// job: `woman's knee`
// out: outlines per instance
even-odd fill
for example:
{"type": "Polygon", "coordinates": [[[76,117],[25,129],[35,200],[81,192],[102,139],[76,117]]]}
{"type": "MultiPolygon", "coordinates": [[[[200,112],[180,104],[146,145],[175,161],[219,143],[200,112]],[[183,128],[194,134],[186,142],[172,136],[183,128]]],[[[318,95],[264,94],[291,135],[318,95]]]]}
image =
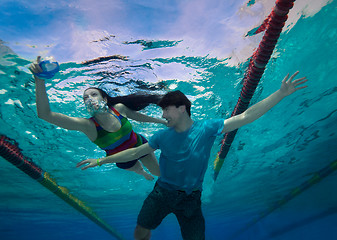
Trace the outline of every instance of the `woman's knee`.
{"type": "Polygon", "coordinates": [[[140,159],[140,160],[145,167],[154,175],[156,176],[160,176],[160,170],[158,162],[154,154],[150,154],[146,156],[140,159]]]}

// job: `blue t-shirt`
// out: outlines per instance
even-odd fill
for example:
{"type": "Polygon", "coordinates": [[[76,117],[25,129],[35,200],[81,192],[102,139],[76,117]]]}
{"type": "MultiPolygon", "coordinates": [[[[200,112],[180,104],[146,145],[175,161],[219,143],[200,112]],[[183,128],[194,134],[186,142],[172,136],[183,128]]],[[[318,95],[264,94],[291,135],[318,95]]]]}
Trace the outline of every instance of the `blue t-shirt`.
{"type": "Polygon", "coordinates": [[[165,129],[157,132],[149,139],[149,145],[154,149],[161,149],[160,160],[159,158],[161,175],[157,181],[160,186],[170,190],[185,190],[188,194],[195,190],[202,190],[202,185],[205,173],[208,165],[208,161],[210,156],[210,152],[217,135],[220,135],[224,125],[224,119],[218,119],[214,120],[207,120],[194,122],[190,129],[179,133],[172,128],[165,129]]]}

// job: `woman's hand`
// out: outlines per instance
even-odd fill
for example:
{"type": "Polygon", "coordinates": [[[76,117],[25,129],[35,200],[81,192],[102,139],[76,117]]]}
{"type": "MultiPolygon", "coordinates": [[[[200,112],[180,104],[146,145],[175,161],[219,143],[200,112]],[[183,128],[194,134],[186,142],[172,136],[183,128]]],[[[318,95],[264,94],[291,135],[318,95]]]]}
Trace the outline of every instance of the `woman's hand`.
{"type": "Polygon", "coordinates": [[[77,168],[80,167],[85,164],[89,164],[85,166],[80,169],[85,170],[88,168],[90,168],[98,166],[99,159],[86,159],[88,160],[84,160],[80,162],[76,165],[77,168]]]}
{"type": "Polygon", "coordinates": [[[39,64],[41,61],[41,56],[38,56],[36,62],[34,62],[29,66],[29,70],[34,74],[34,77],[36,73],[40,73],[43,72],[43,71],[39,65],[39,64]]]}
{"type": "Polygon", "coordinates": [[[308,81],[306,78],[307,77],[304,77],[294,80],[295,76],[300,72],[296,71],[289,79],[289,74],[283,79],[280,91],[284,96],[284,97],[289,95],[295,92],[296,91],[308,87],[301,85],[308,81]]]}

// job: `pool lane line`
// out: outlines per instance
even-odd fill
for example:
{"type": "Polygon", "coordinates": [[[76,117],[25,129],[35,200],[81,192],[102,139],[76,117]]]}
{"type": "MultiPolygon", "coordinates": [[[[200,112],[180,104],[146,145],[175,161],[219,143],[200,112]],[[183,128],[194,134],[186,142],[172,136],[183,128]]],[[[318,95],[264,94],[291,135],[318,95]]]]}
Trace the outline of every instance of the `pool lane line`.
{"type": "MultiPolygon", "coordinates": [[[[243,86],[237,103],[231,115],[234,116],[244,112],[248,108],[250,101],[261,78],[264,72],[266,66],[271,56],[287,19],[289,11],[293,7],[295,0],[276,0],[275,6],[270,14],[263,23],[253,34],[265,31],[264,35],[258,47],[251,58],[248,68],[245,74],[243,86]]],[[[233,141],[238,130],[234,130],[234,131],[226,133],[222,140],[220,149],[214,162],[214,170],[213,179],[216,180],[233,141]]]]}
{"type": "Polygon", "coordinates": [[[71,206],[84,215],[99,226],[105,230],[118,240],[124,240],[121,234],[120,234],[108,224],[98,216],[95,212],[82,201],[75,196],[71,194],[67,188],[58,185],[48,172],[44,171],[32,161],[23,155],[15,140],[11,139],[4,135],[0,135],[0,155],[9,162],[38,182],[71,206]]]}

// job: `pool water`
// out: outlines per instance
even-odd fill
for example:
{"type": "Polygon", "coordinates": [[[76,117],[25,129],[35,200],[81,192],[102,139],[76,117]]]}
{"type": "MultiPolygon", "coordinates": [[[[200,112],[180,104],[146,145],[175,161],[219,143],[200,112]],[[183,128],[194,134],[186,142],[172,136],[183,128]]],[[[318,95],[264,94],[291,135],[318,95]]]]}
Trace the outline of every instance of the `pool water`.
{"type": "MultiPolygon", "coordinates": [[[[105,154],[81,133],[61,129],[39,119],[36,113],[34,81],[26,66],[38,55],[54,55],[60,62],[60,73],[46,83],[52,110],[72,116],[89,117],[82,102],[82,93],[86,87],[94,85],[104,88],[112,95],[123,95],[139,91],[161,93],[178,89],[185,93],[193,103],[192,116],[195,120],[229,117],[237,102],[249,57],[257,46],[263,34],[246,38],[243,34],[259,25],[273,5],[268,1],[230,1],[226,4],[214,0],[206,2],[200,0],[196,6],[187,1],[182,3],[165,1],[161,5],[148,1],[138,5],[132,1],[123,3],[115,1],[117,9],[128,9],[128,20],[138,26],[128,33],[123,24],[118,28],[118,20],[126,21],[121,12],[116,10],[111,23],[117,30],[103,30],[103,19],[96,19],[97,32],[86,30],[95,16],[85,19],[79,12],[93,11],[88,1],[61,3],[57,5],[47,3],[43,9],[41,0],[33,15],[26,13],[30,6],[24,1],[5,2],[0,22],[3,27],[0,45],[0,116],[1,134],[16,140],[24,155],[32,160],[72,194],[84,202],[126,239],[132,239],[138,213],[144,200],[154,185],[154,181],[148,181],[135,174],[118,169],[115,165],[104,166],[83,171],[75,167],[77,162],[89,158],[99,158],[105,154]],[[227,37],[218,29],[221,10],[227,10],[225,20],[234,25],[227,37]],[[178,14],[181,29],[185,34],[171,29],[157,17],[171,22],[178,14]],[[76,19],[71,27],[60,21],[51,21],[42,10],[60,15],[61,20],[76,19]],[[58,38],[54,37],[50,28],[62,32],[62,27],[74,31],[58,38]],[[31,32],[20,38],[20,31],[24,32],[23,19],[32,20],[26,22],[31,32]],[[138,22],[138,14],[149,19],[148,27],[138,22]],[[84,62],[101,56],[114,56],[98,61],[84,62]],[[50,23],[48,29],[37,19],[41,13],[41,20],[50,23]],[[193,22],[182,26],[191,17],[193,22]],[[39,40],[36,34],[47,35],[39,40]],[[250,21],[242,14],[251,15],[250,21]],[[61,42],[63,36],[69,42],[61,42]],[[170,29],[168,34],[161,28],[170,29]],[[17,14],[17,22],[12,18],[17,14]]],[[[337,160],[337,80],[335,72],[337,64],[337,46],[336,1],[303,1],[297,0],[251,102],[256,103],[278,89],[284,75],[300,70],[299,76],[307,76],[309,87],[288,97],[259,120],[240,129],[216,181],[213,180],[213,162],[220,148],[221,136],[214,145],[204,181],[203,210],[206,221],[206,240],[227,239],[278,239],[336,239],[337,221],[337,173],[331,170],[328,175],[293,198],[281,203],[294,189],[309,181],[321,170],[337,160]]],[[[0,238],[8,240],[29,239],[112,239],[111,235],[5,160],[0,157],[0,238]]],[[[162,240],[181,239],[179,226],[175,217],[170,214],[152,234],[153,238],[162,240]]],[[[136,130],[147,138],[163,127],[155,124],[131,122],[136,130]]],[[[161,117],[161,110],[155,106],[149,106],[141,112],[156,117],[161,117]]],[[[102,2],[95,10],[109,16],[102,2]]]]}

